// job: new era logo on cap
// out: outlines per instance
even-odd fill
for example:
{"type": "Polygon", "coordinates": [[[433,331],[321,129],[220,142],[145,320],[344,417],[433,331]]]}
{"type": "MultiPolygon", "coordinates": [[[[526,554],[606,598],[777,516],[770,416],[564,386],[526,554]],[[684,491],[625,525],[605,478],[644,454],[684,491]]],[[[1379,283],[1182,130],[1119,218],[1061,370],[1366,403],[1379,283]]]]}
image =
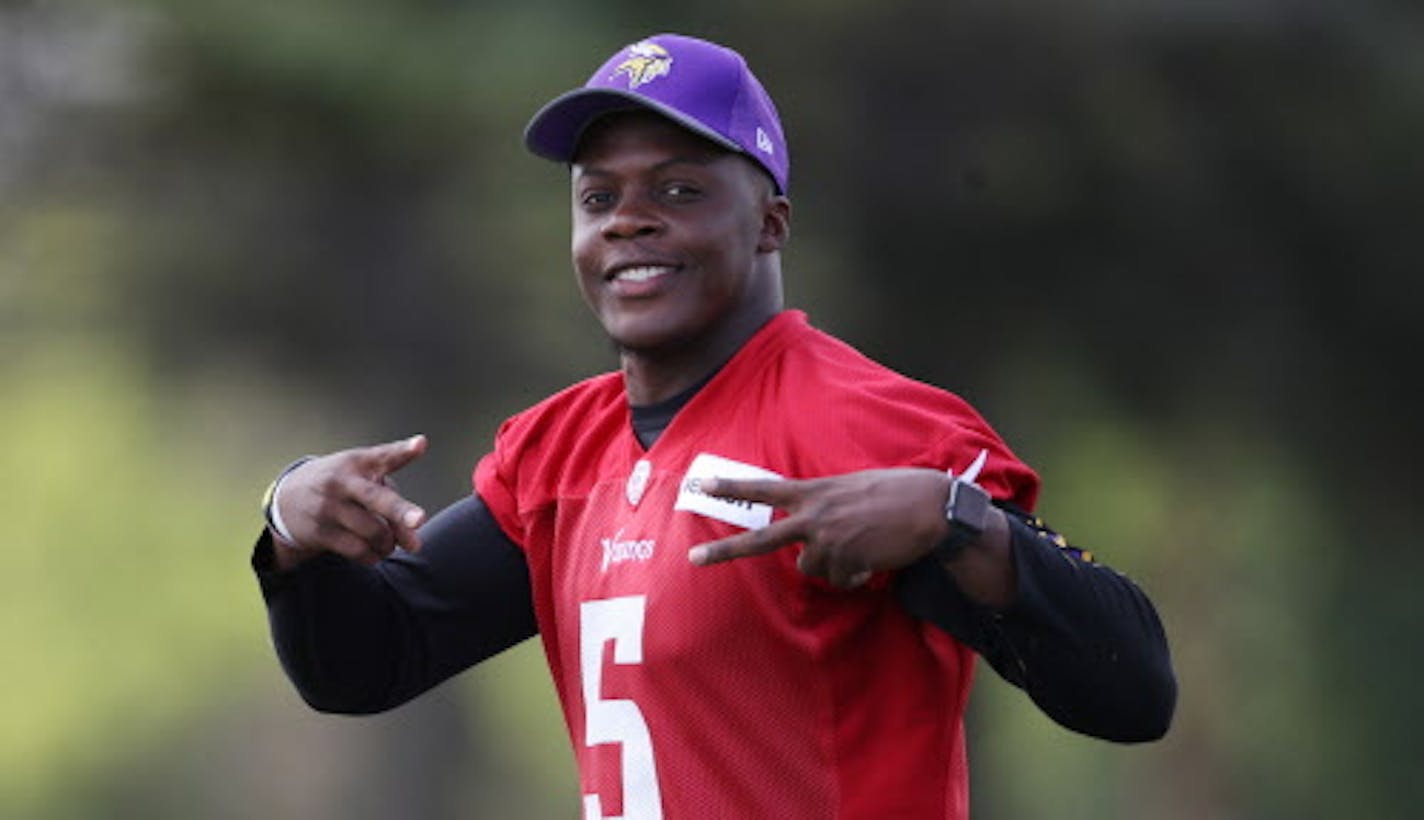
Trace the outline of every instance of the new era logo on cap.
{"type": "Polygon", "coordinates": [[[769,136],[761,127],[756,128],[756,142],[757,148],[768,154],[775,154],[774,146],[769,136]]]}

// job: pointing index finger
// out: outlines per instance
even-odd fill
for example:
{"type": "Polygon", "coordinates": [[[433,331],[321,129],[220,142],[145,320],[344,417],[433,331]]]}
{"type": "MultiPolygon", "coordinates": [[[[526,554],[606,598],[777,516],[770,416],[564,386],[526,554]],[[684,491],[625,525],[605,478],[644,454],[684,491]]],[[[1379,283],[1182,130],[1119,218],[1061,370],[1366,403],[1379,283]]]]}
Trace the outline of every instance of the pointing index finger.
{"type": "Polygon", "coordinates": [[[732,498],[769,504],[779,507],[786,507],[801,498],[801,482],[790,480],[768,479],[737,479],[713,477],[704,480],[700,488],[709,495],[720,498],[732,498]]]}
{"type": "Polygon", "coordinates": [[[379,477],[398,471],[422,455],[426,450],[428,442],[424,434],[418,434],[408,438],[368,448],[360,454],[360,463],[372,470],[379,477]]]}

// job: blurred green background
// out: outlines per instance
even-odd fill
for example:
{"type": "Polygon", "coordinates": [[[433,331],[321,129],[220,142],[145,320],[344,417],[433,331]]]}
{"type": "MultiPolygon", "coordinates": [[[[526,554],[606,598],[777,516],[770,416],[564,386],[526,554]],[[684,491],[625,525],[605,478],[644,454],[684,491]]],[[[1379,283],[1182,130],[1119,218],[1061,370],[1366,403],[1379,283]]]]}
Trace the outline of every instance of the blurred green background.
{"type": "Polygon", "coordinates": [[[1417,673],[1422,671],[1417,463],[1424,450],[1416,390],[1424,300],[1424,9],[1404,0],[855,2],[686,2],[676,7],[542,0],[500,6],[451,0],[0,2],[0,520],[6,524],[0,594],[5,693],[0,705],[0,816],[23,818],[192,817],[576,817],[572,762],[537,645],[528,643],[386,717],[354,719],[312,715],[287,686],[270,651],[258,592],[246,566],[262,487],[293,456],[427,432],[432,452],[401,476],[407,493],[433,509],[468,492],[468,472],[504,415],[615,361],[570,284],[564,171],[524,154],[519,131],[539,103],[580,81],[617,46],[664,29],[717,38],[743,50],[778,101],[792,143],[795,233],[787,259],[789,301],[884,363],[967,396],[1045,478],[1044,515],[1153,593],[1171,637],[1182,693],[1172,734],[1150,747],[1117,747],[1060,731],[984,668],[969,719],[976,819],[1411,817],[1424,800],[1417,673]]]}

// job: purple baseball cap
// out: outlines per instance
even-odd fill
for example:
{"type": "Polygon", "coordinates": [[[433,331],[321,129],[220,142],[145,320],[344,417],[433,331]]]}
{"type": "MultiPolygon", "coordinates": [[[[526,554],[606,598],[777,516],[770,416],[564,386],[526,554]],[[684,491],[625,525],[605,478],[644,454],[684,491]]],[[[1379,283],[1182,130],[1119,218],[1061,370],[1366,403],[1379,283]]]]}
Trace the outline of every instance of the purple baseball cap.
{"type": "Polygon", "coordinates": [[[789,154],[775,105],[740,54],[716,43],[676,34],[659,34],[625,47],[603,64],[582,87],[562,94],[538,111],[525,129],[525,144],[533,154],[556,161],[571,162],[584,130],[597,118],[612,111],[634,108],[647,108],[718,144],[748,157],[766,169],[783,195],[789,188],[789,154]]]}

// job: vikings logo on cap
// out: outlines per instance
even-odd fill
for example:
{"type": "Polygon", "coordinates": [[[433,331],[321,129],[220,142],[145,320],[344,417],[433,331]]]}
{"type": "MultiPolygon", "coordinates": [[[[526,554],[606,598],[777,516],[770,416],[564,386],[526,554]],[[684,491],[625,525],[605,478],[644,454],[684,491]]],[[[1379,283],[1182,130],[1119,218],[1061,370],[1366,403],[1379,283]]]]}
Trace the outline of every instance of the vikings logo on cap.
{"type": "Polygon", "coordinates": [[[673,59],[665,48],[649,40],[645,40],[627,47],[628,57],[615,67],[614,77],[624,74],[628,75],[629,90],[635,89],[644,84],[670,73],[673,59]]]}

